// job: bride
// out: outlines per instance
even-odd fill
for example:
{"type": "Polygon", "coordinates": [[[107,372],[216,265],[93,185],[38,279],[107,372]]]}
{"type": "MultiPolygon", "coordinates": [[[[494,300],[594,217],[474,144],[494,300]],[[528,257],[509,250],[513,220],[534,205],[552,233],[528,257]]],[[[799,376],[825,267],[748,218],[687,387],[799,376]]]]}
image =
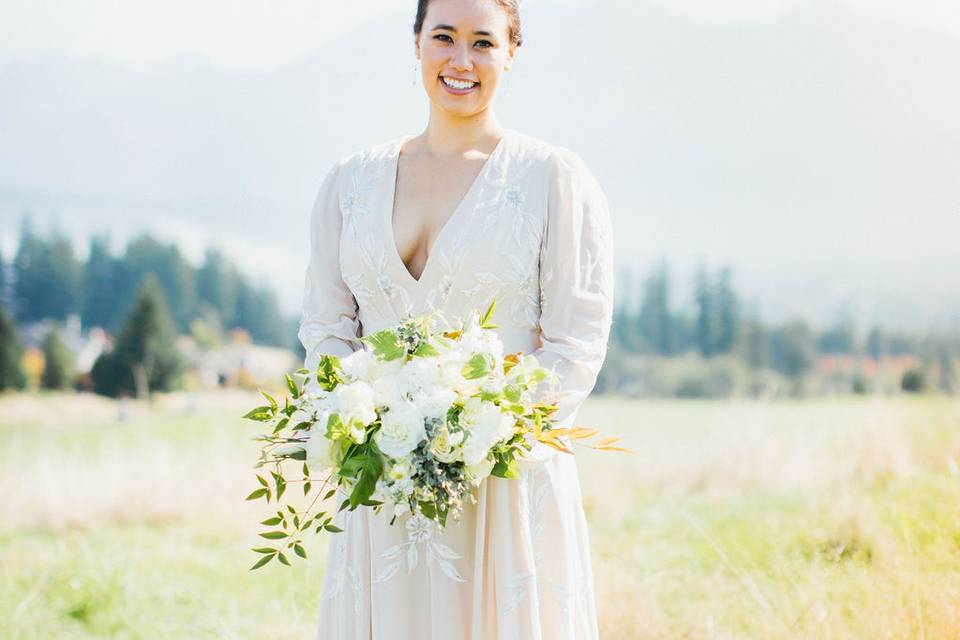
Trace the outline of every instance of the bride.
{"type": "MultiPolygon", "coordinates": [[[[299,337],[307,352],[305,367],[314,371],[322,353],[344,356],[364,347],[357,337],[391,326],[403,317],[439,309],[445,318],[458,318],[497,299],[495,318],[505,352],[532,352],[543,366],[557,368],[560,389],[548,398],[559,402],[558,425],[571,427],[578,409],[593,387],[606,352],[613,307],[612,233],[606,198],[589,170],[574,152],[500,125],[490,104],[522,41],[517,0],[419,0],[414,28],[415,50],[431,112],[425,130],[371,147],[339,160],[325,177],[311,215],[309,259],[299,337]]],[[[589,543],[575,457],[545,448],[521,464],[521,479],[486,478],[477,490],[477,504],[466,503],[462,517],[442,528],[430,519],[408,515],[389,525],[391,514],[363,508],[337,513],[336,524],[344,530],[331,537],[320,608],[318,638],[333,640],[509,640],[581,640],[598,638],[589,543]]]]}

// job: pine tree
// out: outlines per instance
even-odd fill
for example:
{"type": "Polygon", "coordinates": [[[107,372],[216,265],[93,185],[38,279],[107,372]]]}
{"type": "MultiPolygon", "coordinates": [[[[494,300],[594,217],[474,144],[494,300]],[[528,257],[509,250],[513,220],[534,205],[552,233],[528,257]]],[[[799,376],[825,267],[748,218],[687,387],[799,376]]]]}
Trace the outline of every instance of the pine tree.
{"type": "Polygon", "coordinates": [[[33,321],[48,318],[65,319],[69,313],[76,311],[79,299],[79,265],[69,240],[59,232],[55,232],[49,240],[45,240],[34,234],[29,217],[22,222],[20,242],[14,262],[14,299],[17,318],[23,321],[33,321]]]}
{"type": "Polygon", "coordinates": [[[133,392],[139,398],[149,398],[151,391],[172,389],[182,366],[176,347],[176,330],[157,278],[152,274],[147,274],[140,285],[133,308],[121,330],[113,356],[116,369],[119,375],[117,392],[133,392]]]}
{"type": "Polygon", "coordinates": [[[21,364],[22,347],[19,341],[16,324],[14,320],[5,307],[0,306],[0,390],[11,389],[23,389],[26,384],[26,377],[21,364]]]}
{"type": "Polygon", "coordinates": [[[88,257],[82,271],[82,296],[81,315],[85,328],[97,326],[111,330],[115,330],[115,308],[118,303],[118,288],[116,259],[109,253],[109,240],[105,237],[94,237],[90,240],[88,257]]]}
{"type": "Polygon", "coordinates": [[[40,382],[41,388],[50,389],[66,389],[71,386],[73,372],[73,356],[65,343],[57,326],[52,324],[43,341],[42,347],[44,358],[44,367],[40,382]]]}
{"type": "Polygon", "coordinates": [[[653,352],[663,355],[672,354],[674,341],[673,336],[669,294],[670,289],[668,268],[666,264],[662,263],[659,268],[646,279],[644,287],[643,300],[640,310],[638,321],[643,340],[653,352]]]}
{"type": "Polygon", "coordinates": [[[720,272],[716,286],[716,351],[720,353],[727,353],[732,351],[738,339],[740,331],[740,304],[732,285],[732,273],[730,267],[724,267],[720,272]]]}
{"type": "Polygon", "coordinates": [[[705,267],[702,263],[696,275],[695,284],[695,292],[697,309],[696,332],[696,343],[701,354],[708,357],[716,352],[717,333],[716,324],[716,310],[715,295],[712,283],[705,267]]]}

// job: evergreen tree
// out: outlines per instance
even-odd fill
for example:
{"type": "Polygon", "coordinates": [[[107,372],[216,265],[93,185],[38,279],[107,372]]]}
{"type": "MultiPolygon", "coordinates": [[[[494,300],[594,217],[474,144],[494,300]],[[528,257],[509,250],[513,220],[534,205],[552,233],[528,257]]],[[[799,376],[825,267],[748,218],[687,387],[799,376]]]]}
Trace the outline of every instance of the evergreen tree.
{"type": "MultiPolygon", "coordinates": [[[[189,322],[196,315],[195,272],[184,259],[175,245],[164,245],[148,234],[142,234],[134,239],[128,244],[125,254],[119,263],[118,276],[118,289],[120,293],[120,301],[132,301],[146,273],[153,273],[161,287],[170,312],[175,320],[178,331],[186,333],[189,329],[189,322]]],[[[117,321],[114,326],[118,326],[121,322],[117,321]]]]}
{"type": "Polygon", "coordinates": [[[878,327],[873,327],[869,332],[866,344],[866,349],[867,355],[876,360],[881,359],[888,352],[886,338],[882,330],[878,327]]]}
{"type": "Polygon", "coordinates": [[[247,329],[254,342],[275,346],[286,346],[287,342],[285,338],[284,323],[278,311],[275,295],[266,287],[253,287],[242,280],[238,291],[237,308],[237,324],[247,329]]]}
{"type": "MultiPolygon", "coordinates": [[[[176,330],[157,277],[152,274],[147,274],[140,285],[133,308],[120,332],[115,349],[112,355],[114,370],[118,374],[117,393],[132,392],[138,397],[147,399],[152,391],[171,390],[182,367],[182,363],[176,348],[176,330]]],[[[109,374],[110,368],[108,362],[104,367],[109,374]]]]}
{"type": "Polygon", "coordinates": [[[790,377],[799,377],[806,373],[814,367],[816,358],[813,335],[805,320],[794,320],[774,329],[771,334],[771,361],[774,369],[790,377]]]}
{"type": "Polygon", "coordinates": [[[717,352],[716,306],[715,301],[715,295],[712,284],[705,266],[701,263],[695,278],[695,292],[697,310],[696,331],[696,344],[701,354],[708,357],[717,352]]]}
{"type": "Polygon", "coordinates": [[[116,329],[115,319],[116,315],[118,283],[116,259],[109,253],[109,239],[104,236],[97,236],[90,239],[88,258],[83,268],[81,316],[85,327],[99,326],[112,331],[116,329]]]}
{"type": "Polygon", "coordinates": [[[847,319],[843,319],[834,326],[821,333],[817,340],[818,346],[819,353],[842,354],[851,354],[855,352],[855,333],[851,322],[847,319]]]}
{"type": "Polygon", "coordinates": [[[73,373],[73,356],[63,340],[59,328],[52,323],[50,328],[45,336],[42,346],[44,358],[44,367],[40,382],[41,388],[50,389],[66,389],[70,387],[73,373]]]}
{"type": "Polygon", "coordinates": [[[664,261],[646,280],[638,321],[641,335],[644,342],[652,352],[668,356],[673,350],[673,342],[672,321],[670,309],[670,289],[668,268],[664,261]]]}
{"type": "Polygon", "coordinates": [[[740,329],[740,307],[738,298],[733,289],[732,274],[730,267],[724,267],[720,272],[716,286],[716,318],[715,322],[716,332],[714,349],[719,353],[727,353],[732,351],[737,341],[740,329]]]}
{"type": "Polygon", "coordinates": [[[55,231],[48,242],[34,234],[29,218],[25,218],[22,225],[19,246],[14,262],[14,304],[18,318],[23,321],[33,321],[48,318],[63,320],[68,314],[77,310],[79,299],[79,265],[69,239],[55,231]]]}
{"type": "Polygon", "coordinates": [[[939,368],[938,387],[943,393],[950,394],[956,394],[958,390],[956,371],[952,351],[944,344],[938,351],[938,362],[939,368]]]}
{"type": "Polygon", "coordinates": [[[215,249],[207,249],[203,264],[196,274],[197,292],[197,298],[199,303],[206,306],[216,313],[221,325],[225,327],[235,326],[236,319],[240,277],[236,270],[224,257],[221,252],[215,249]]]}
{"type": "Polygon", "coordinates": [[[23,351],[19,341],[17,329],[14,319],[4,306],[0,306],[0,390],[11,389],[23,389],[26,384],[26,377],[21,364],[21,359],[23,351]]]}

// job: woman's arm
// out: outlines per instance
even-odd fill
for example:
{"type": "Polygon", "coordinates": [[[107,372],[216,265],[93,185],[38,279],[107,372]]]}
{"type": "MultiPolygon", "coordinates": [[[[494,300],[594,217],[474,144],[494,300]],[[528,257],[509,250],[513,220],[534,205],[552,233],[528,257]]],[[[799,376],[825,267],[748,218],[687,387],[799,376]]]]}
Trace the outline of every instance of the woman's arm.
{"type": "Polygon", "coordinates": [[[541,346],[533,352],[542,366],[554,367],[559,377],[558,391],[551,392],[545,382],[536,394],[537,400],[556,400],[560,407],[552,418],[561,426],[572,426],[573,417],[594,386],[606,353],[613,315],[614,269],[612,229],[606,197],[593,175],[577,155],[566,149],[559,149],[553,158],[550,173],[547,223],[540,256],[541,346]]]}
{"type": "Polygon", "coordinates": [[[337,190],[338,176],[344,161],[339,161],[330,169],[321,186],[312,211],[310,223],[310,257],[305,276],[303,304],[298,336],[306,351],[304,367],[314,373],[323,353],[343,357],[363,347],[359,339],[358,305],[351,291],[343,280],[340,266],[339,253],[342,219],[337,190]]]}

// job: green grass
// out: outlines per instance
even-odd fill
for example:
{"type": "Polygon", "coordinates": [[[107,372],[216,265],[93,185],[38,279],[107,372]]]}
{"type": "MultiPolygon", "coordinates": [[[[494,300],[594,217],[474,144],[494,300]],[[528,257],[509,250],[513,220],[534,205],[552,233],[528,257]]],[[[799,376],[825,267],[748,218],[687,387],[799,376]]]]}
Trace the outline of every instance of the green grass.
{"type": "MultiPolygon", "coordinates": [[[[751,638],[959,638],[960,627],[960,402],[944,398],[859,398],[800,401],[631,401],[605,397],[588,400],[578,422],[620,437],[638,456],[578,450],[580,476],[590,524],[601,634],[604,639],[751,638]]],[[[169,396],[152,408],[131,403],[122,422],[115,403],[83,395],[0,395],[0,638],[313,638],[323,574],[326,540],[307,538],[309,561],[248,571],[266,505],[242,500],[250,491],[258,425],[237,417],[258,401],[255,395],[235,393],[204,396],[169,396]]]]}

